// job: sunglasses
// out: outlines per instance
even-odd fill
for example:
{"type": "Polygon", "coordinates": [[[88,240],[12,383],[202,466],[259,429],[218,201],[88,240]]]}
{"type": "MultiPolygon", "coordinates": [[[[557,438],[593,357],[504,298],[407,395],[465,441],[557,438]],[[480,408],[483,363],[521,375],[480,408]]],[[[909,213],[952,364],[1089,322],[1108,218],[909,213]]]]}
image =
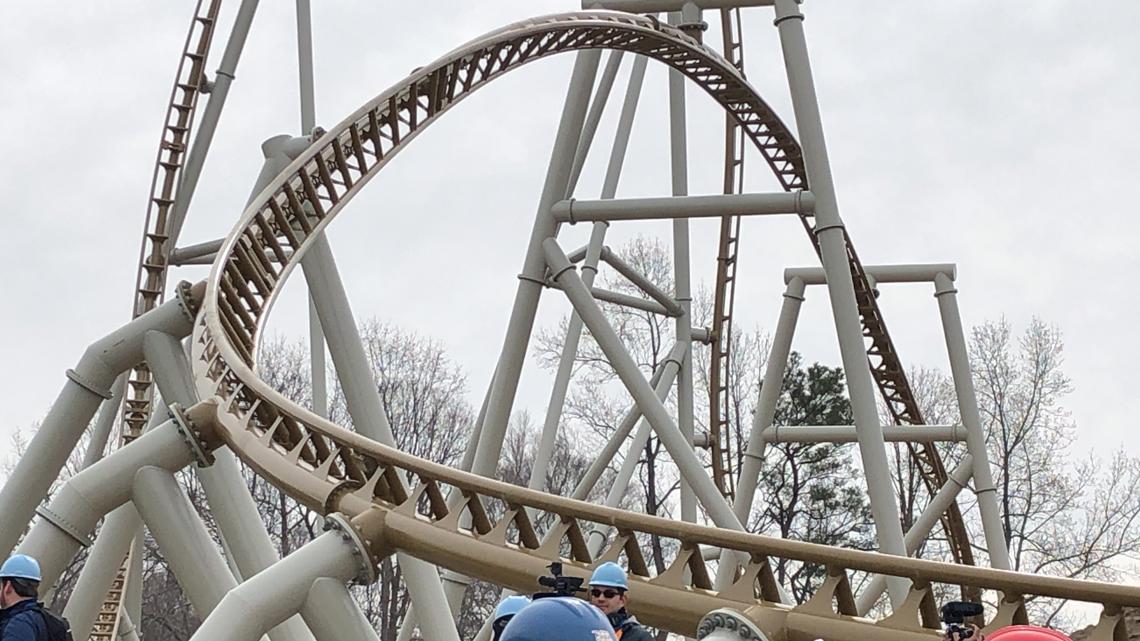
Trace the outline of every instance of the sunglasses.
{"type": "Polygon", "coordinates": [[[622,594],[622,591],[608,589],[604,590],[596,588],[590,589],[590,595],[595,598],[603,596],[608,599],[611,599],[622,594]]]}

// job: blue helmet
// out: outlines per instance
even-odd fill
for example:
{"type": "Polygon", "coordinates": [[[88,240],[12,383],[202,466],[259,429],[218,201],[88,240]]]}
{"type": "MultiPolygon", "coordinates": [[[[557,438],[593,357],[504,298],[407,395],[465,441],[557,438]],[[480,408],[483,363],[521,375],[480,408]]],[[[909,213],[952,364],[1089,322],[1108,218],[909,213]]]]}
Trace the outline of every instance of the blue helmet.
{"type": "Polygon", "coordinates": [[[595,569],[588,583],[591,586],[601,586],[618,588],[624,590],[628,590],[628,580],[626,571],[620,565],[611,561],[602,564],[595,569]]]}
{"type": "Polygon", "coordinates": [[[498,620],[504,617],[515,615],[524,607],[531,603],[530,597],[521,595],[515,595],[504,598],[496,607],[492,620],[498,620]]]}
{"type": "Polygon", "coordinates": [[[582,600],[572,597],[548,597],[534,600],[509,621],[499,641],[617,641],[612,626],[600,610],[582,600]]]}
{"type": "Polygon", "coordinates": [[[39,582],[42,578],[40,567],[38,562],[30,556],[22,554],[14,554],[5,561],[0,567],[0,578],[16,578],[39,582]]]}

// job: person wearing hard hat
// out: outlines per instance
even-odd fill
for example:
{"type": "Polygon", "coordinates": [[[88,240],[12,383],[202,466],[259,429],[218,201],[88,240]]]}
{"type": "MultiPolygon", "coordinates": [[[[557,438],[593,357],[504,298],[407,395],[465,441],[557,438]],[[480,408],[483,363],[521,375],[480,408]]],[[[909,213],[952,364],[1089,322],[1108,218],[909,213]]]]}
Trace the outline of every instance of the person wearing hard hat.
{"type": "Polygon", "coordinates": [[[38,562],[32,557],[21,554],[15,554],[6,560],[0,567],[0,637],[0,641],[48,641],[49,637],[47,620],[44,615],[42,604],[37,601],[38,589],[42,576],[38,562]]]}
{"type": "Polygon", "coordinates": [[[595,608],[575,597],[548,597],[536,599],[523,607],[512,617],[503,630],[500,641],[616,641],[615,635],[607,619],[595,608]]]}
{"type": "Polygon", "coordinates": [[[500,641],[501,636],[506,626],[515,615],[531,602],[530,597],[519,595],[505,597],[497,606],[494,613],[492,621],[493,641],[500,641]]]}
{"type": "Polygon", "coordinates": [[[626,609],[628,602],[628,579],[625,570],[613,562],[606,562],[596,568],[589,581],[589,601],[605,614],[612,626],[618,641],[653,641],[653,636],[626,609]]]}

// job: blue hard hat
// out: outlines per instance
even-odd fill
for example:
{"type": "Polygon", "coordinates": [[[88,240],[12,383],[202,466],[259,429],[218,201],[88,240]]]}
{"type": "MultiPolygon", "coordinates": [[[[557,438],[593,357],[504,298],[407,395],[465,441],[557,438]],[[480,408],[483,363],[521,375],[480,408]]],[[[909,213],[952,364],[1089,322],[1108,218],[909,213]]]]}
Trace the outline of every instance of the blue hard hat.
{"type": "Polygon", "coordinates": [[[571,597],[548,597],[534,600],[511,619],[504,630],[499,641],[617,641],[609,620],[597,608],[577,598],[571,597]]]}
{"type": "Polygon", "coordinates": [[[33,558],[27,555],[21,554],[14,554],[5,561],[0,567],[0,578],[19,578],[38,582],[42,580],[41,570],[38,562],[33,558]]]}
{"type": "Polygon", "coordinates": [[[628,590],[628,584],[627,573],[621,566],[616,563],[611,561],[602,564],[595,569],[588,583],[591,586],[602,586],[618,588],[624,590],[628,590]]]}
{"type": "Polygon", "coordinates": [[[497,606],[494,612],[493,620],[497,620],[507,616],[512,616],[531,603],[530,597],[519,595],[505,597],[497,606]]]}

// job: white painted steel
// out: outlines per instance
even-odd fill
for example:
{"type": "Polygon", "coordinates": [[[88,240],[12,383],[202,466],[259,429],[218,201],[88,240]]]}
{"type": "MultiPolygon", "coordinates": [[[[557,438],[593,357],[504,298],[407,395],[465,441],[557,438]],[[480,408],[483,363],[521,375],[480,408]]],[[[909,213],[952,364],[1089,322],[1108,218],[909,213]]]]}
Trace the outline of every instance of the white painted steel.
{"type": "Polygon", "coordinates": [[[112,396],[101,404],[98,417],[91,433],[91,437],[80,470],[88,467],[102,458],[105,452],[115,420],[119,414],[119,409],[122,402],[127,381],[127,373],[122,373],[116,379],[112,387],[112,396]]]}
{"type": "Polygon", "coordinates": [[[258,0],[243,0],[240,5],[225,49],[194,139],[182,170],[177,196],[170,215],[168,247],[175,247],[183,226],[223,109],[258,5],[258,0]]]}
{"type": "Polygon", "coordinates": [[[639,406],[677,466],[681,474],[692,486],[697,497],[718,527],[742,531],[743,527],[709,477],[693,451],[691,438],[687,440],[670,416],[667,410],[627,352],[603,313],[578,276],[555,240],[551,238],[543,242],[544,253],[556,280],[563,285],[564,291],[605,354],[624,385],[639,406]]]}
{"type": "MultiPolygon", "coordinates": [[[[640,460],[640,455],[646,446],[651,432],[651,428],[644,416],[638,423],[634,437],[630,442],[618,473],[611,485],[603,504],[609,507],[619,507],[622,500],[628,492],[628,488],[640,460]]],[[[685,365],[672,357],[663,363],[661,378],[666,384],[657,383],[654,390],[658,398],[663,400],[663,394],[667,395],[671,385],[667,382],[676,378],[678,373],[685,365]]],[[[590,532],[587,544],[591,557],[597,557],[608,538],[610,529],[599,528],[590,532]]],[[[685,356],[683,345],[678,344],[670,355],[680,358],[685,356]]]]}
{"type": "MultiPolygon", "coordinates": [[[[169,421],[137,438],[129,447],[120,449],[72,477],[56,491],[47,509],[69,523],[76,532],[85,535],[89,534],[102,517],[129,500],[134,471],[150,464],[173,472],[195,461],[194,454],[173,422],[169,421]]],[[[19,547],[20,552],[39,560],[45,586],[53,586],[64,569],[81,547],[80,541],[47,519],[39,518],[19,547]]]]}
{"type": "Polygon", "coordinates": [[[140,516],[132,503],[128,502],[115,509],[108,515],[90,552],[64,609],[63,614],[70,622],[75,639],[87,639],[96,620],[101,606],[113,581],[130,549],[136,532],[142,523],[140,516]]]}
{"type": "Polygon", "coordinates": [[[548,212],[552,204],[566,197],[573,157],[578,145],[589,100],[589,93],[595,77],[600,58],[600,50],[587,50],[577,54],[564,106],[525,258],[502,349],[495,369],[496,373],[478,448],[471,472],[485,476],[493,476],[497,468],[506,428],[512,408],[542,289],[546,267],[542,249],[542,241],[556,234],[557,225],[548,212]]]}
{"type": "Polygon", "coordinates": [[[320,578],[330,578],[345,582],[352,580],[361,570],[361,552],[338,532],[328,532],[315,539],[256,576],[246,581],[227,593],[211,614],[193,634],[190,641],[256,641],[267,631],[301,610],[315,581],[320,578]]]}
{"type": "Polygon", "coordinates": [[[311,629],[316,631],[321,641],[380,641],[376,631],[356,603],[343,580],[323,577],[314,581],[300,610],[301,616],[311,629]]]}
{"type": "Polygon", "coordinates": [[[781,215],[813,212],[815,205],[815,197],[811,192],[794,192],[790,193],[706,195],[692,196],[634,198],[610,200],[583,200],[571,199],[559,201],[550,210],[557,221],[572,224],[579,222],[649,220],[687,218],[719,218],[727,216],[781,215]]]}
{"type": "Polygon", "coordinates": [[[183,591],[198,615],[205,618],[237,583],[186,494],[168,470],[147,466],[139,470],[134,476],[132,499],[183,591]]]}
{"type": "MultiPolygon", "coordinates": [[[[855,426],[777,426],[767,427],[760,436],[768,443],[848,443],[857,442],[857,430],[855,426]]],[[[951,425],[941,426],[926,425],[916,426],[903,426],[891,425],[882,427],[885,442],[945,442],[966,441],[968,432],[964,426],[951,425]]]]}
{"type": "Polygon", "coordinates": [[[0,524],[0,550],[5,556],[14,546],[62,468],[100,404],[113,394],[110,390],[117,376],[143,359],[142,346],[144,334],[153,329],[179,336],[190,334],[192,319],[183,299],[179,297],[159,306],[116,330],[88,347],[75,367],[47,415],[33,436],[9,477],[19,481],[6,483],[0,491],[0,513],[5,515],[0,524]]]}
{"type": "MultiPolygon", "coordinates": [[[[310,293],[316,305],[349,412],[357,431],[385,445],[397,447],[389,421],[384,411],[348,300],[326,237],[322,235],[313,240],[301,262],[310,293]]],[[[429,605],[446,603],[446,596],[435,566],[403,553],[397,553],[398,559],[413,602],[419,604],[419,622],[427,638],[445,641],[459,641],[455,625],[445,609],[433,608],[429,605]],[[426,604],[431,616],[423,617],[426,604]]]]}
{"type": "MultiPolygon", "coordinates": [[[[694,421],[691,322],[691,284],[689,219],[684,217],[674,219],[672,226],[673,238],[674,298],[682,313],[675,318],[675,336],[684,351],[681,367],[677,377],[677,424],[688,448],[693,449],[694,421]]],[[[676,69],[669,69],[668,75],[671,194],[675,197],[688,196],[688,170],[685,83],[685,77],[676,69]]],[[[682,477],[680,485],[680,504],[681,520],[696,523],[697,504],[693,489],[686,479],[682,477]]],[[[676,26],[681,22],[681,14],[672,11],[669,15],[669,23],[676,26]]],[[[654,297],[651,290],[656,289],[647,279],[640,279],[652,287],[645,291],[654,297]]]]}
{"type": "MultiPolygon", "coordinates": [[[[858,441],[880,552],[906,556],[897,503],[894,495],[876,403],[875,394],[864,347],[861,325],[848,261],[846,239],[835,193],[803,27],[803,16],[795,0],[775,0],[777,24],[810,187],[816,197],[815,227],[821,250],[821,257],[829,285],[828,290],[854,417],[859,433],[858,441]]],[[[909,589],[907,580],[895,578],[888,582],[893,604],[902,605],[909,589]]]]}
{"type": "MultiPolygon", "coordinates": [[[[864,270],[873,286],[878,283],[897,283],[932,282],[940,275],[946,275],[953,279],[956,273],[956,265],[951,263],[942,264],[902,264],[880,265],[863,265],[864,270]]],[[[785,284],[794,278],[798,278],[808,285],[817,285],[826,284],[826,277],[823,269],[818,267],[798,267],[784,269],[784,278],[785,284]]]]}
{"type": "MultiPolygon", "coordinates": [[[[224,548],[232,563],[233,578],[239,582],[245,577],[251,577],[278,561],[277,553],[243,477],[235,456],[226,448],[213,452],[214,463],[206,467],[197,467],[196,473],[219,531],[224,548]]],[[[189,407],[199,401],[186,354],[180,341],[169,334],[151,331],[144,338],[144,352],[159,391],[167,402],[189,407]]],[[[269,637],[274,641],[311,641],[313,637],[298,618],[292,618],[273,630],[269,637]]],[[[325,641],[318,632],[319,641],[325,641]]]]}
{"type": "MultiPolygon", "coordinates": [[[[974,457],[967,454],[956,468],[952,471],[947,480],[923,510],[904,537],[908,555],[913,555],[954,501],[970,479],[974,457]]],[[[885,577],[876,574],[856,598],[856,608],[860,615],[865,615],[874,605],[886,588],[885,577]]]]}
{"type": "Polygon", "coordinates": [[[767,6],[772,6],[775,0],[582,0],[582,9],[603,9],[633,13],[651,13],[681,11],[688,3],[702,9],[741,8],[767,6]]]}
{"type": "Polygon", "coordinates": [[[939,274],[935,280],[936,298],[938,302],[955,388],[960,416],[967,430],[967,448],[973,460],[974,491],[977,497],[991,566],[1000,569],[1010,569],[1010,560],[1003,527],[1001,514],[996,497],[996,489],[989,463],[987,447],[973,383],[968,348],[965,339],[953,281],[945,274],[939,274]]]}

